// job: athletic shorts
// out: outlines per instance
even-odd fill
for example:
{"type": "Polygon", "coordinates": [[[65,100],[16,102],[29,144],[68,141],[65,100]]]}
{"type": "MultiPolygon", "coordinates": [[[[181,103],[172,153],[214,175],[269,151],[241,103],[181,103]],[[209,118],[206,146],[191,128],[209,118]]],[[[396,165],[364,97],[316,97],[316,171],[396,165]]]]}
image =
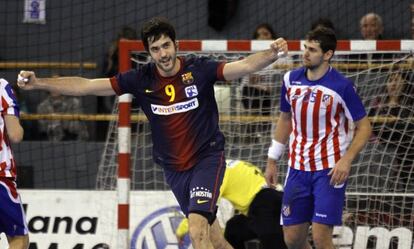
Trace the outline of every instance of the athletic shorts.
{"type": "Polygon", "coordinates": [[[341,225],[342,221],[342,213],[344,204],[346,184],[335,186],[330,185],[330,181],[331,177],[327,175],[331,169],[322,170],[313,172],[297,170],[292,168],[289,168],[284,189],[284,192],[282,204],[282,216],[281,225],[294,225],[309,222],[314,222],[329,225],[341,225]]]}
{"type": "Polygon", "coordinates": [[[223,180],[225,169],[225,160],[223,151],[219,151],[217,152],[213,152],[202,159],[191,168],[185,171],[175,171],[168,168],[164,170],[166,180],[174,194],[183,212],[187,217],[190,212],[203,212],[215,215],[217,208],[216,204],[220,193],[220,188],[223,180]]]}
{"type": "Polygon", "coordinates": [[[28,230],[25,215],[22,206],[19,194],[17,193],[16,184],[13,180],[6,178],[0,178],[0,233],[3,232],[8,236],[12,237],[16,236],[20,236],[28,234],[28,230]]]}

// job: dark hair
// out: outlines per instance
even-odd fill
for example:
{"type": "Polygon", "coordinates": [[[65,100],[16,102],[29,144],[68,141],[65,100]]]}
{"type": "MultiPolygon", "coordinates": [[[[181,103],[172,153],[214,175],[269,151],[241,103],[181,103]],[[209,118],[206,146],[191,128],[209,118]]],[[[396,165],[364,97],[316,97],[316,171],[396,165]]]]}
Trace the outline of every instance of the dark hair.
{"type": "Polygon", "coordinates": [[[308,32],[306,36],[306,40],[311,41],[318,41],[322,50],[324,53],[330,50],[334,51],[335,53],[337,42],[337,41],[335,33],[332,29],[320,26],[308,32]]]}
{"type": "Polygon", "coordinates": [[[258,34],[257,32],[260,28],[264,28],[268,30],[270,32],[272,39],[275,39],[276,38],[276,34],[272,28],[270,24],[266,23],[261,23],[263,24],[260,24],[256,27],[252,37],[254,38],[252,39],[256,39],[258,38],[258,34]]]}
{"type": "Polygon", "coordinates": [[[332,21],[328,18],[321,17],[314,21],[311,25],[311,30],[316,29],[318,27],[324,27],[329,28],[335,31],[334,25],[333,25],[332,21]]]}
{"type": "Polygon", "coordinates": [[[153,18],[152,18],[148,21],[144,23],[142,28],[141,31],[141,38],[143,43],[146,50],[147,51],[149,51],[149,39],[151,39],[151,41],[156,41],[164,35],[168,37],[169,37],[174,43],[176,39],[176,35],[175,30],[173,26],[166,18],[162,17],[155,17],[153,18]]]}
{"type": "Polygon", "coordinates": [[[117,38],[118,40],[123,38],[126,39],[132,40],[137,39],[137,31],[133,28],[127,25],[123,25],[117,35],[117,38]]]}

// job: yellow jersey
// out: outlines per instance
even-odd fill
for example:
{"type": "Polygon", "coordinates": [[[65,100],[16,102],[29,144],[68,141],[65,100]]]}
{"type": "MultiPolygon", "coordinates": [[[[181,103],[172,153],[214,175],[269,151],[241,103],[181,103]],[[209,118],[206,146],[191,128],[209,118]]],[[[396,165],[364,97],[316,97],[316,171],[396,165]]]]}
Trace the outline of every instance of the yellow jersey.
{"type": "Polygon", "coordinates": [[[235,209],[241,212],[242,214],[247,215],[248,209],[256,194],[263,188],[267,186],[266,181],[261,170],[256,166],[248,162],[239,160],[226,160],[226,169],[222,184],[220,190],[220,197],[226,199],[231,202],[235,209]]]}

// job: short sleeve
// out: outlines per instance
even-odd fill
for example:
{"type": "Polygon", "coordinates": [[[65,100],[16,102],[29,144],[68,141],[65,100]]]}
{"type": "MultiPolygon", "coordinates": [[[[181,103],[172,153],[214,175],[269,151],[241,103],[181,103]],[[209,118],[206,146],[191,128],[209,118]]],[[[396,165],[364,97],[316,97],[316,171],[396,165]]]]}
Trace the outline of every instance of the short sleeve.
{"type": "Polygon", "coordinates": [[[213,60],[206,57],[201,57],[200,59],[199,57],[200,67],[204,69],[205,74],[205,78],[206,77],[213,83],[217,81],[225,81],[223,73],[224,66],[226,63],[224,62],[213,60]]]}
{"type": "Polygon", "coordinates": [[[128,93],[133,94],[137,92],[138,85],[139,81],[139,72],[136,70],[131,70],[124,73],[120,73],[114,77],[110,78],[111,84],[113,89],[117,95],[120,95],[128,93]]]}
{"type": "Polygon", "coordinates": [[[347,85],[345,89],[343,98],[345,103],[346,109],[345,114],[347,117],[355,122],[360,120],[367,115],[361,100],[356,91],[352,83],[351,83],[347,85]]]}
{"type": "Polygon", "coordinates": [[[13,115],[19,117],[20,114],[18,102],[13,90],[8,82],[2,79],[1,82],[2,87],[1,106],[1,112],[4,116],[5,114],[9,115],[13,115]]]}
{"type": "Polygon", "coordinates": [[[282,87],[281,87],[280,104],[280,111],[283,112],[289,112],[291,111],[291,107],[288,101],[287,90],[285,80],[283,80],[282,87]]]}

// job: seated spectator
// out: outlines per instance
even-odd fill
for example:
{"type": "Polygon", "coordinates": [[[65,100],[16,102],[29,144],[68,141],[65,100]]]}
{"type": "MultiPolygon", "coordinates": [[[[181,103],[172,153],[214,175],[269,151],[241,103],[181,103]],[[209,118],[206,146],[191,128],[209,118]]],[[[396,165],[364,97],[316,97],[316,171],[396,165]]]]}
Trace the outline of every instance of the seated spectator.
{"type": "Polygon", "coordinates": [[[412,81],[412,74],[396,72],[389,75],[386,85],[386,96],[378,100],[377,104],[374,103],[374,107],[370,110],[369,115],[383,118],[373,123],[373,131],[379,142],[385,146],[388,154],[393,155],[394,159],[392,165],[397,168],[393,169],[395,186],[393,186],[393,191],[414,191],[414,174],[413,170],[414,160],[414,124],[412,121],[414,117],[413,104],[414,106],[414,95],[412,81]],[[384,118],[390,118],[390,120],[384,120],[384,118]]]}
{"type": "Polygon", "coordinates": [[[276,33],[275,33],[269,23],[263,23],[259,25],[258,25],[255,30],[252,37],[256,40],[271,40],[276,39],[276,33]]]}
{"type": "Polygon", "coordinates": [[[118,46],[119,41],[122,39],[134,40],[138,38],[136,30],[126,25],[121,28],[121,29],[118,33],[116,39],[112,41],[112,42],[106,54],[105,53],[105,58],[103,68],[103,74],[104,76],[109,78],[114,76],[118,73],[119,69],[118,46]]]}
{"type": "MultiPolygon", "coordinates": [[[[249,115],[269,116],[271,112],[271,92],[274,82],[273,78],[266,77],[266,73],[257,72],[244,77],[241,84],[242,88],[242,105],[249,115]]],[[[262,23],[256,27],[252,38],[259,40],[271,40],[276,39],[276,34],[268,23],[262,23]]],[[[253,134],[257,137],[262,137],[262,133],[268,131],[271,126],[271,122],[259,122],[259,123],[246,126],[247,130],[247,134],[253,134]]],[[[271,65],[263,71],[272,70],[271,65]]]]}
{"type": "Polygon", "coordinates": [[[379,40],[383,38],[383,31],[384,31],[382,19],[378,14],[372,12],[363,16],[360,20],[360,31],[363,39],[366,40],[379,40]]]}
{"type": "MultiPolygon", "coordinates": [[[[89,134],[85,123],[81,121],[55,120],[39,120],[39,131],[45,135],[46,135],[47,139],[53,141],[81,140],[85,141],[89,138],[89,134]]],[[[81,99],[77,97],[70,97],[62,95],[54,92],[50,92],[49,96],[41,102],[37,108],[37,113],[49,114],[53,113],[68,114],[72,114],[74,113],[79,114],[83,112],[82,109],[81,99]]]]}
{"type": "Polygon", "coordinates": [[[334,32],[335,30],[335,28],[332,21],[328,18],[321,17],[314,21],[311,25],[311,30],[315,29],[319,27],[324,27],[332,29],[334,32]]]}
{"type": "MultiPolygon", "coordinates": [[[[104,57],[102,75],[108,78],[115,76],[119,71],[119,41],[122,39],[130,40],[134,40],[138,39],[137,31],[133,28],[127,25],[123,25],[118,32],[116,37],[111,43],[104,57]]],[[[97,99],[98,113],[111,113],[113,109],[115,100],[115,96],[98,96],[97,99]]],[[[96,122],[96,137],[99,142],[106,139],[107,132],[108,126],[108,122],[96,122]]]]}

